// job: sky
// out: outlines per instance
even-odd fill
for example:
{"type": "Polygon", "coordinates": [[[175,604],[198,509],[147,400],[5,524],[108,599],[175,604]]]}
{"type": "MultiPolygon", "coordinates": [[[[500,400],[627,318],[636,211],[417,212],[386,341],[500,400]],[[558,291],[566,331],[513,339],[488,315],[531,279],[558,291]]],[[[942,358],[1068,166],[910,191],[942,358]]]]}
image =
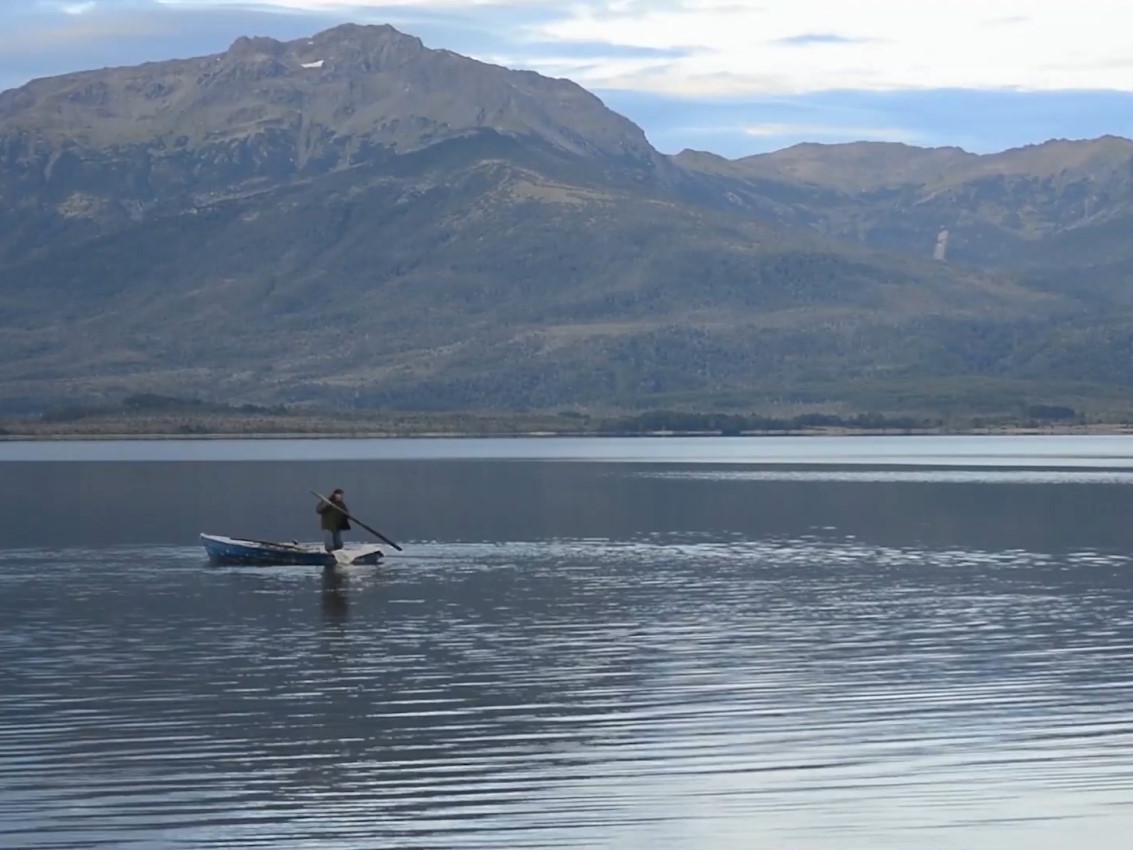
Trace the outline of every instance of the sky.
{"type": "Polygon", "coordinates": [[[388,23],[422,38],[427,46],[452,50],[486,61],[573,79],[643,127],[655,146],[671,154],[687,147],[737,157],[808,141],[830,143],[866,139],[929,146],[955,145],[981,154],[1056,138],[1089,138],[1107,134],[1133,136],[1133,0],[489,0],[0,0],[0,90],[19,86],[32,78],[100,67],[217,53],[243,34],[296,39],[343,22],[388,23]]]}

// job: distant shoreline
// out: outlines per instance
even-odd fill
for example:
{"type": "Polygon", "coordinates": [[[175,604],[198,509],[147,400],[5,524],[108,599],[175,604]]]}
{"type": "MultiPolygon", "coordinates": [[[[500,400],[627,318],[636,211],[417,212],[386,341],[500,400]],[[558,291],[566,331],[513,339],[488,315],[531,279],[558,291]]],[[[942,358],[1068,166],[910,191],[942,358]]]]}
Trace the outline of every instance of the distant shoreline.
{"type": "Polygon", "coordinates": [[[83,440],[354,439],[611,438],[825,436],[1113,434],[1133,433],[1133,411],[1118,408],[1081,411],[1069,405],[1035,404],[1016,410],[952,412],[827,410],[785,407],[759,411],[664,409],[633,410],[449,411],[340,410],[239,404],[152,394],[135,394],[115,403],[75,404],[0,418],[0,440],[83,440]]]}
{"type": "Polygon", "coordinates": [[[303,431],[223,432],[180,433],[168,431],[109,432],[47,431],[12,432],[0,434],[0,442],[105,442],[138,441],[301,440],[385,440],[402,439],[425,440],[452,439],[464,440],[487,439],[603,439],[616,438],[639,439],[693,438],[851,437],[883,436],[890,437],[947,436],[1133,436],[1133,424],[1093,424],[1073,426],[996,426],[955,429],[877,429],[823,428],[725,433],[718,431],[642,431],[636,432],[554,431],[476,432],[303,431]]]}

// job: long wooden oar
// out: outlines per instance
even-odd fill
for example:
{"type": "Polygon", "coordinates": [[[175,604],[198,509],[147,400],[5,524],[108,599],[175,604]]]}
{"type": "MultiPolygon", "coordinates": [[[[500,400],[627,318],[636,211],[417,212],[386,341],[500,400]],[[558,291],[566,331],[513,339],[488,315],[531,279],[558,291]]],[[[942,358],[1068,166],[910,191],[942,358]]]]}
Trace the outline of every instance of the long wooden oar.
{"type": "Polygon", "coordinates": [[[403,551],[402,547],[373,528],[367,525],[336,504],[328,498],[314,491],[309,491],[315,496],[342,514],[349,520],[373,534],[381,540],[391,546],[398,551],[403,551]]]}

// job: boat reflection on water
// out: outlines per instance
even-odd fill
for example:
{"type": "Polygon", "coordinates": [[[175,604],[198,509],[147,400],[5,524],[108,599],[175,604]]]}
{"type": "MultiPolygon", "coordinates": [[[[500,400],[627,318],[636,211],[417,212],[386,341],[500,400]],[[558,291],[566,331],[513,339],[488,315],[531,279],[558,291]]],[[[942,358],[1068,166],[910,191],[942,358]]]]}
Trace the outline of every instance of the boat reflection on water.
{"type": "Polygon", "coordinates": [[[347,594],[347,577],[344,572],[333,567],[325,567],[322,573],[322,590],[321,603],[324,620],[329,624],[342,624],[349,618],[349,602],[347,594]]]}

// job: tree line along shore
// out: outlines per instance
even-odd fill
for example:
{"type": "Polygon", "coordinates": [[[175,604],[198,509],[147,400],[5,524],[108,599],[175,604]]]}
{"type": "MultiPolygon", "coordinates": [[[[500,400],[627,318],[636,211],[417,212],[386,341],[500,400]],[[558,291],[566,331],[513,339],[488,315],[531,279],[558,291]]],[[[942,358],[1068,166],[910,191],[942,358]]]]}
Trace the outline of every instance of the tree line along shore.
{"type": "Polygon", "coordinates": [[[840,434],[1041,433],[1133,433],[1133,418],[1094,418],[1062,405],[1033,405],[1012,415],[938,417],[897,414],[805,412],[787,416],[671,410],[600,414],[568,410],[553,412],[447,412],[325,411],[281,406],[233,405],[140,394],[115,405],[61,407],[31,416],[0,418],[0,439],[19,439],[176,437],[187,438],[228,437],[264,438],[279,437],[584,436],[702,435],[711,436],[840,434]]]}

